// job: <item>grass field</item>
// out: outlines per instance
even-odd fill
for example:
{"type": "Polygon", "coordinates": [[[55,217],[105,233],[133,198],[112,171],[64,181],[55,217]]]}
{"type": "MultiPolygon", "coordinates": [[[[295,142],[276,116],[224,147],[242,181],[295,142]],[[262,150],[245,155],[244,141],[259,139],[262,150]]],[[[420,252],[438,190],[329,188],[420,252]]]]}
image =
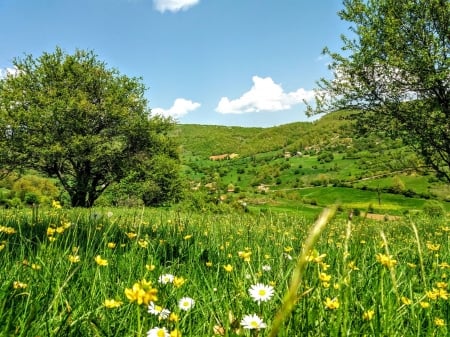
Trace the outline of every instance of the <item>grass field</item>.
{"type": "Polygon", "coordinates": [[[56,208],[37,212],[30,209],[2,211],[0,231],[0,336],[269,336],[274,326],[274,318],[281,307],[293,273],[297,271],[299,255],[307,262],[301,278],[292,312],[286,312],[277,336],[449,336],[449,323],[450,225],[448,220],[412,217],[399,222],[372,222],[356,216],[351,223],[341,216],[329,222],[312,250],[302,254],[302,247],[312,222],[298,213],[284,212],[237,213],[222,215],[146,209],[121,209],[67,210],[56,208]]]}

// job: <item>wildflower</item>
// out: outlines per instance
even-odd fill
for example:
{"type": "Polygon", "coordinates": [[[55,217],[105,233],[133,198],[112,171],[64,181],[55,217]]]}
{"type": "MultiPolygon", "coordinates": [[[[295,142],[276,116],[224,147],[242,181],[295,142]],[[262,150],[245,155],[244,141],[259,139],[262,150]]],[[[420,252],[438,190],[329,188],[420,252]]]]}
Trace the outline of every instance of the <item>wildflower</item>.
{"type": "Polygon", "coordinates": [[[177,329],[174,330],[170,332],[170,337],[182,337],[182,336],[181,332],[177,329]]]}
{"type": "Polygon", "coordinates": [[[327,309],[334,310],[339,308],[340,304],[337,298],[330,299],[328,296],[324,302],[325,306],[327,309]]]}
{"type": "Polygon", "coordinates": [[[195,300],[189,297],[183,297],[179,302],[179,308],[182,310],[187,311],[193,308],[195,304],[195,300]]]}
{"type": "Polygon", "coordinates": [[[71,263],[76,263],[80,262],[80,258],[79,255],[69,255],[68,258],[71,263]]]}
{"type": "Polygon", "coordinates": [[[284,247],[284,252],[287,253],[291,252],[293,249],[293,247],[287,246],[288,247],[284,247]]]}
{"type": "Polygon", "coordinates": [[[173,280],[173,283],[174,287],[178,288],[182,286],[185,282],[185,279],[182,277],[177,277],[175,276],[173,280]]]}
{"type": "Polygon", "coordinates": [[[192,238],[193,235],[186,235],[185,237],[184,235],[184,240],[188,240],[192,238]]]}
{"type": "Polygon", "coordinates": [[[264,259],[270,259],[271,257],[271,255],[269,254],[265,254],[264,257],[264,259]]]}
{"type": "Polygon", "coordinates": [[[137,242],[140,247],[143,248],[147,248],[149,243],[147,240],[141,239],[139,240],[137,241],[139,242],[137,242]]]}
{"type": "Polygon", "coordinates": [[[40,270],[41,268],[41,266],[37,264],[33,263],[32,262],[31,267],[33,270],[40,270]]]}
{"type": "Polygon", "coordinates": [[[355,261],[352,261],[348,263],[348,267],[350,270],[357,271],[360,269],[356,266],[355,261]]]}
{"type": "Polygon", "coordinates": [[[144,279],[139,282],[135,283],[131,288],[125,288],[125,294],[130,301],[132,302],[136,301],[138,305],[144,304],[148,305],[152,301],[157,301],[157,289],[151,287],[151,282],[148,282],[144,279]]]}
{"type": "Polygon", "coordinates": [[[427,242],[426,245],[429,250],[434,251],[438,251],[440,248],[440,244],[434,244],[430,242],[427,242]]]}
{"type": "Polygon", "coordinates": [[[413,263],[407,263],[408,266],[413,269],[417,267],[417,265],[413,263]]]}
{"type": "Polygon", "coordinates": [[[322,260],[328,255],[324,254],[318,254],[320,253],[316,250],[312,250],[307,257],[307,260],[310,262],[320,263],[324,261],[322,260]]]}
{"type": "Polygon", "coordinates": [[[2,232],[6,234],[11,235],[16,233],[16,230],[14,228],[6,226],[0,226],[0,232],[2,232]]]}
{"type": "Polygon", "coordinates": [[[170,335],[168,331],[165,327],[159,328],[161,327],[157,327],[153,328],[147,332],[147,337],[170,337],[170,335]]]}
{"type": "Polygon", "coordinates": [[[5,248],[5,244],[3,243],[1,244],[0,245],[0,251],[1,251],[5,248]]]}
{"type": "Polygon", "coordinates": [[[179,318],[178,314],[171,312],[173,313],[170,313],[169,317],[169,321],[174,322],[178,322],[179,318]]]}
{"type": "Polygon", "coordinates": [[[128,232],[130,233],[126,233],[127,237],[130,239],[134,239],[137,235],[137,234],[133,232],[128,232]]]}
{"type": "Polygon", "coordinates": [[[288,260],[292,260],[293,259],[291,255],[286,253],[283,253],[283,256],[288,260]]]}
{"type": "Polygon", "coordinates": [[[252,298],[259,303],[267,301],[271,299],[274,293],[274,288],[271,286],[266,285],[259,283],[256,284],[251,286],[249,290],[249,293],[252,298]]]}
{"type": "Polygon", "coordinates": [[[210,261],[209,261],[204,264],[208,267],[212,267],[213,263],[210,261]]]}
{"type": "Polygon", "coordinates": [[[362,316],[363,320],[369,321],[372,320],[375,314],[375,311],[370,309],[370,310],[365,311],[362,316]]]}
{"type": "Polygon", "coordinates": [[[424,309],[426,309],[430,307],[430,303],[425,301],[421,301],[420,303],[419,301],[419,305],[424,309]]]}
{"type": "Polygon", "coordinates": [[[55,229],[56,233],[61,234],[63,234],[65,230],[66,229],[62,226],[60,226],[55,229]]]}
{"type": "Polygon", "coordinates": [[[376,260],[381,264],[386,267],[390,268],[396,265],[397,263],[397,261],[390,256],[383,254],[380,253],[376,255],[376,260]]]}
{"type": "Polygon", "coordinates": [[[230,272],[234,271],[233,270],[233,268],[230,264],[226,264],[228,265],[223,266],[225,270],[225,271],[230,272]]]}
{"type": "Polygon", "coordinates": [[[170,314],[170,310],[167,309],[155,304],[152,300],[148,306],[148,313],[158,316],[159,319],[166,319],[168,318],[170,314]]]}
{"type": "Polygon", "coordinates": [[[447,282],[437,282],[436,285],[438,288],[447,288],[448,285],[447,282]]]}
{"type": "Polygon", "coordinates": [[[446,325],[444,320],[440,318],[435,318],[434,322],[436,326],[441,327],[445,326],[446,325]]]}
{"type": "Polygon", "coordinates": [[[250,262],[252,253],[253,252],[247,251],[244,252],[240,251],[238,252],[238,256],[244,260],[246,262],[250,262]]]}
{"type": "Polygon", "coordinates": [[[116,243],[112,242],[109,242],[107,245],[108,248],[112,249],[116,248],[116,243]]]}
{"type": "Polygon", "coordinates": [[[152,264],[146,264],[145,267],[148,271],[152,271],[155,270],[156,266],[152,264]]]}
{"type": "Polygon", "coordinates": [[[174,275],[170,274],[164,274],[160,276],[158,280],[159,283],[164,284],[172,283],[174,279],[174,275]]]}
{"type": "Polygon", "coordinates": [[[404,305],[410,305],[412,304],[412,300],[404,296],[403,297],[402,295],[401,300],[404,305]]]}
{"type": "Polygon", "coordinates": [[[443,262],[437,265],[442,269],[446,269],[446,268],[450,269],[450,264],[446,262],[443,262]]]}
{"type": "Polygon", "coordinates": [[[115,308],[116,308],[120,307],[123,303],[124,302],[113,300],[115,299],[105,299],[104,304],[105,307],[110,309],[115,308]]]}
{"type": "Polygon", "coordinates": [[[260,317],[255,314],[251,314],[253,315],[248,315],[244,316],[240,323],[241,325],[245,329],[262,329],[267,327],[267,326],[260,317]]]}
{"type": "Polygon", "coordinates": [[[267,272],[271,270],[271,266],[269,265],[263,265],[262,268],[262,270],[267,272]]]}
{"type": "Polygon", "coordinates": [[[56,230],[54,228],[50,227],[48,227],[47,230],[47,236],[51,236],[55,234],[56,230]]]}
{"type": "Polygon", "coordinates": [[[108,265],[108,261],[105,259],[101,258],[100,254],[99,256],[98,254],[95,258],[95,262],[100,266],[106,266],[108,265]]]}
{"type": "Polygon", "coordinates": [[[319,276],[320,281],[324,282],[328,282],[330,281],[332,276],[325,273],[320,273],[319,276]]]}
{"type": "Polygon", "coordinates": [[[53,200],[52,203],[52,207],[56,209],[61,209],[62,207],[59,201],[53,200]]]}
{"type": "Polygon", "coordinates": [[[24,289],[28,287],[28,284],[18,281],[14,281],[13,284],[13,288],[16,289],[24,289]]]}

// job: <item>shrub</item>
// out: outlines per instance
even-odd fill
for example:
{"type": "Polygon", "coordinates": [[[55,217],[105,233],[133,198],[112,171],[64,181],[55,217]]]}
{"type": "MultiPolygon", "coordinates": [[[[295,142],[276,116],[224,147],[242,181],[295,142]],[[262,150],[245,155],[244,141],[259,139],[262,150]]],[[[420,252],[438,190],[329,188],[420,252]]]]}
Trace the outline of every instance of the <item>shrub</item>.
{"type": "Polygon", "coordinates": [[[428,200],[424,203],[423,208],[423,212],[428,216],[431,218],[437,218],[442,217],[444,216],[445,212],[443,205],[439,202],[435,200],[428,200]]]}

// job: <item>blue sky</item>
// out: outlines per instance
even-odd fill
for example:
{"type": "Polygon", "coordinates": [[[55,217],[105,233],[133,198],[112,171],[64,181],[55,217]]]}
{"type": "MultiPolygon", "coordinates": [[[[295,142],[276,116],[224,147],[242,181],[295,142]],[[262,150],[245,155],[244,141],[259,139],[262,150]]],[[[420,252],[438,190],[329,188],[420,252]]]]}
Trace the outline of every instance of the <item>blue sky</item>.
{"type": "Polygon", "coordinates": [[[320,55],[325,46],[339,52],[341,34],[347,34],[348,25],[337,17],[337,13],[342,7],[341,0],[0,0],[0,75],[5,74],[12,66],[13,58],[31,54],[36,58],[44,52],[53,52],[57,45],[70,54],[76,49],[94,50],[99,59],[127,76],[141,77],[147,88],[146,96],[153,112],[171,116],[181,123],[268,127],[292,122],[310,120],[305,116],[303,99],[310,100],[313,96],[311,91],[320,77],[331,77],[327,67],[329,60],[320,55]]]}

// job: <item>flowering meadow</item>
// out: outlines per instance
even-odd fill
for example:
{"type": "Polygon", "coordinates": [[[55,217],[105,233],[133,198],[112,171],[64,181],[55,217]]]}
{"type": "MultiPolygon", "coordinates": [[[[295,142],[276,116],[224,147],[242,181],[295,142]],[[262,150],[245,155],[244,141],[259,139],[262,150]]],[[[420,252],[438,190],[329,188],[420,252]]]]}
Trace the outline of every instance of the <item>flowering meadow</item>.
{"type": "Polygon", "coordinates": [[[373,222],[356,216],[350,222],[345,214],[338,213],[319,231],[313,232],[314,246],[306,251],[312,221],[294,213],[228,214],[194,213],[148,209],[120,209],[66,210],[55,203],[52,209],[1,210],[0,218],[0,336],[147,336],[151,337],[210,336],[448,336],[450,319],[449,291],[450,261],[450,225],[447,219],[433,219],[419,216],[393,221],[373,222]]]}

